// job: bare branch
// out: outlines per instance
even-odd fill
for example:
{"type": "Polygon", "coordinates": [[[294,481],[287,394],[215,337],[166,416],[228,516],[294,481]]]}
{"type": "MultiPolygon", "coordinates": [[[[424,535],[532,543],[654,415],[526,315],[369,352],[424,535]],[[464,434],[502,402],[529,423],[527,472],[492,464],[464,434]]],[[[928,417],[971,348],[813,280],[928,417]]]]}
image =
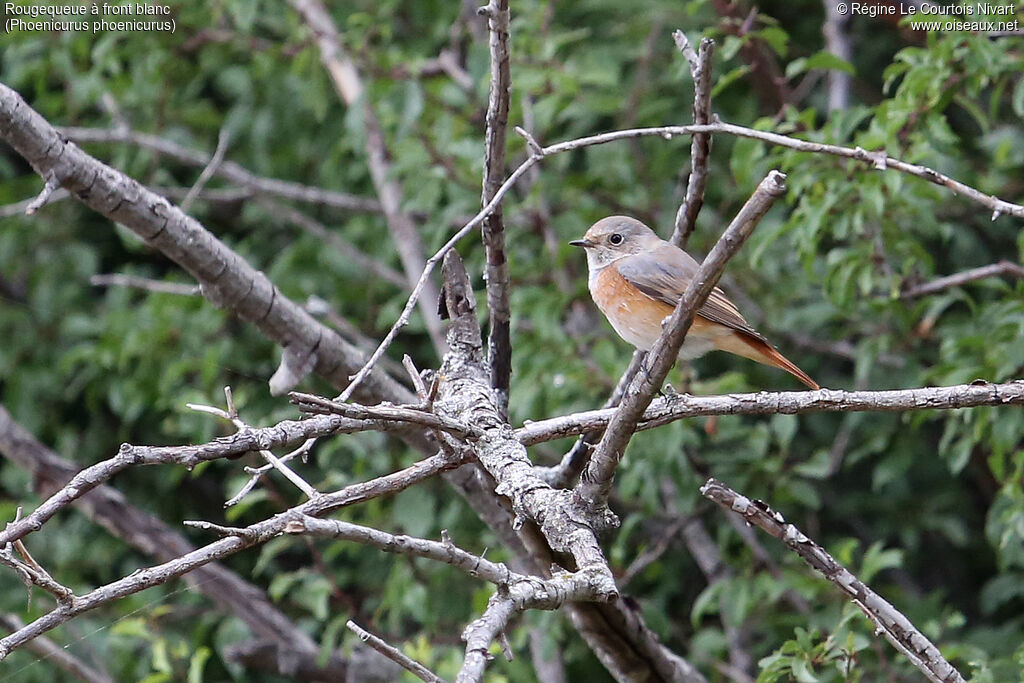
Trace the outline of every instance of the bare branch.
{"type": "Polygon", "coordinates": [[[471,576],[502,586],[525,578],[512,572],[502,563],[495,563],[468,552],[454,545],[446,531],[442,531],[442,542],[434,541],[401,535],[395,535],[369,527],[332,519],[326,520],[300,514],[291,514],[284,532],[290,534],[301,534],[356,542],[386,552],[430,559],[452,565],[471,576]]]}
{"type": "Polygon", "coordinates": [[[304,412],[326,414],[336,414],[355,419],[366,420],[387,420],[417,424],[432,429],[438,429],[462,438],[480,438],[483,434],[482,430],[470,425],[453,420],[445,419],[426,411],[410,407],[385,405],[367,406],[349,403],[342,403],[310,394],[291,392],[288,398],[304,412]]]}
{"type": "MultiPolygon", "coordinates": [[[[424,265],[424,251],[422,241],[411,216],[401,208],[402,189],[394,175],[390,158],[379,122],[364,89],[358,69],[343,51],[337,30],[330,16],[320,0],[290,0],[290,4],[297,11],[313,34],[319,49],[322,63],[330,76],[340,97],[349,108],[360,106],[365,137],[365,149],[371,178],[378,195],[387,224],[410,286],[414,286],[424,265]]],[[[440,319],[432,303],[437,300],[438,290],[431,282],[424,285],[426,299],[420,309],[435,347],[440,355],[444,352],[444,335],[440,319]]]]}
{"type": "MultiPolygon", "coordinates": [[[[382,420],[364,421],[329,415],[298,421],[284,421],[270,427],[245,429],[230,436],[217,439],[206,444],[183,446],[135,446],[123,443],[117,455],[83,469],[75,474],[67,483],[41,504],[29,515],[0,532],[0,544],[11,542],[37,530],[63,508],[130,466],[137,465],[170,464],[191,468],[203,462],[301,442],[314,437],[368,430],[385,431],[391,429],[408,430],[410,425],[382,420]]],[[[447,457],[432,456],[420,462],[434,474],[462,463],[451,463],[447,457]]],[[[319,500],[329,499],[335,494],[324,494],[319,500]]]]}
{"type": "MultiPolygon", "coordinates": [[[[216,167],[214,175],[247,189],[253,194],[269,194],[298,201],[358,212],[377,213],[381,211],[380,203],[376,200],[288,181],[258,176],[233,161],[225,161],[216,167]]],[[[68,138],[78,143],[128,143],[152,150],[181,162],[201,168],[209,167],[212,157],[202,152],[193,150],[161,137],[123,129],[84,128],[78,127],[60,127],[60,132],[68,138]]]]}
{"type": "MultiPolygon", "coordinates": [[[[833,55],[847,62],[852,61],[853,52],[848,31],[850,22],[850,17],[840,13],[837,4],[828,0],[823,0],[825,12],[825,20],[822,27],[826,50],[833,55]]],[[[828,88],[828,112],[846,109],[849,105],[850,92],[852,84],[852,77],[849,73],[835,69],[830,69],[827,74],[828,88]]]]}
{"type": "MultiPolygon", "coordinates": [[[[508,0],[490,0],[489,4],[477,10],[488,17],[490,57],[490,85],[486,123],[482,204],[487,205],[494,197],[505,174],[506,138],[509,110],[511,79],[510,73],[509,32],[510,21],[508,0]]],[[[511,363],[509,275],[505,244],[505,231],[501,206],[499,202],[482,222],[482,237],[486,258],[487,301],[489,318],[488,348],[491,385],[498,393],[502,414],[507,416],[511,363]]]]}
{"type": "MultiPolygon", "coordinates": [[[[158,565],[139,570],[127,576],[59,605],[54,609],[26,626],[0,640],[0,660],[25,643],[83,613],[113,601],[171,580],[210,563],[271,539],[284,532],[290,514],[321,515],[339,507],[351,505],[374,498],[395,493],[446,470],[456,467],[464,461],[465,454],[458,454],[455,458],[443,453],[423,460],[405,469],[371,480],[351,485],[336,492],[324,494],[284,513],[251,525],[229,536],[158,565]]],[[[81,479],[81,471],[72,481],[81,479]]]]}
{"type": "MultiPolygon", "coordinates": [[[[268,337],[287,349],[303,350],[315,357],[315,370],[339,387],[347,383],[349,375],[362,359],[363,354],[282,294],[264,274],[253,268],[188,215],[122,173],[96,160],[65,139],[15,92],[0,84],[0,135],[43,176],[55,175],[74,196],[91,208],[130,229],[181,266],[200,282],[205,297],[217,306],[229,308],[242,319],[253,323],[268,337]]],[[[391,378],[378,373],[363,390],[376,398],[404,402],[411,399],[409,392],[391,378]]]]}
{"type": "Polygon", "coordinates": [[[947,188],[954,193],[965,197],[993,211],[992,220],[1004,214],[1024,219],[1024,206],[1011,203],[981,192],[930,168],[900,160],[889,156],[882,150],[874,152],[862,149],[806,141],[787,136],[721,122],[716,122],[705,125],[673,126],[621,130],[567,141],[544,148],[543,155],[547,156],[588,146],[639,137],[658,136],[668,139],[678,135],[692,135],[698,133],[727,134],[759,141],[804,152],[830,155],[864,162],[877,170],[895,170],[947,188]]]}
{"type": "Polygon", "coordinates": [[[701,493],[724,509],[739,514],[747,523],[756,525],[780,541],[806,561],[811,567],[850,596],[853,601],[897,649],[906,656],[933,683],[956,683],[964,680],[957,670],[944,659],[938,649],[901,613],[837,562],[822,548],[791,524],[786,523],[781,514],[773,511],[762,501],[752,501],[712,478],[701,487],[701,493]]]}
{"type": "Polygon", "coordinates": [[[590,566],[574,573],[562,572],[547,580],[531,577],[526,577],[495,593],[490,599],[487,607],[482,616],[468,625],[463,634],[466,645],[466,656],[461,669],[455,683],[474,683],[482,681],[486,664],[490,657],[489,651],[490,645],[504,630],[513,616],[527,609],[555,610],[571,600],[594,600],[594,586],[605,582],[604,571],[600,566],[590,566]]]}
{"type": "Polygon", "coordinates": [[[727,262],[737,251],[772,204],[785,190],[785,175],[773,170],[764,179],[707,256],[688,285],[668,322],[664,323],[664,332],[644,361],[642,371],[637,373],[583,473],[574,492],[593,509],[604,508],[615,472],[627,444],[655,393],[661,386],[674,363],[697,310],[714,288],[727,262]]]}
{"type": "Polygon", "coordinates": [[[419,663],[406,655],[380,638],[363,629],[352,620],[348,620],[345,625],[362,640],[375,650],[403,667],[427,683],[444,683],[444,680],[419,663]]]}
{"type": "MultiPolygon", "coordinates": [[[[604,433],[605,424],[598,429],[581,433],[580,437],[569,451],[565,454],[557,465],[547,468],[537,467],[538,474],[554,488],[565,488],[575,481],[586,465],[594,447],[600,440],[604,433]]],[[[646,357],[646,351],[635,350],[629,364],[604,405],[605,410],[616,408],[646,357]]],[[[614,414],[614,410],[608,410],[609,416],[614,414]]]]}
{"type": "Polygon", "coordinates": [[[227,127],[222,127],[219,132],[217,145],[214,154],[211,158],[209,163],[204,167],[200,175],[180,203],[181,211],[188,212],[194,200],[217,171],[218,167],[222,164],[229,145],[229,133],[227,127]]]}
{"type": "Polygon", "coordinates": [[[1015,279],[1024,279],[1024,267],[1004,259],[989,265],[963,271],[949,276],[938,278],[929,282],[904,288],[900,294],[900,299],[908,299],[933,294],[979,280],[994,277],[1003,276],[1015,279]]]}
{"type": "MultiPolygon", "coordinates": [[[[29,553],[20,539],[0,546],[0,563],[13,569],[29,589],[29,602],[31,602],[31,587],[34,585],[51,594],[62,604],[68,602],[74,598],[73,591],[55,580],[49,574],[29,553]],[[15,556],[15,550],[20,555],[20,559],[15,556]]],[[[21,507],[18,511],[20,517],[21,507]]],[[[14,523],[18,522],[17,517],[14,523]]],[[[7,523],[9,528],[11,523],[7,523]]]]}
{"type": "Polygon", "coordinates": [[[90,277],[90,284],[95,286],[112,287],[125,287],[145,290],[147,291],[185,296],[201,296],[201,290],[200,286],[156,280],[125,274],[98,274],[90,277]]]}
{"type": "MultiPolygon", "coordinates": [[[[671,395],[653,400],[637,425],[637,430],[651,429],[679,419],[717,415],[746,415],[797,414],[817,412],[900,412],[912,410],[951,409],[985,406],[1024,405],[1024,380],[1017,380],[996,385],[985,382],[951,386],[877,391],[852,391],[823,389],[816,391],[782,392],[764,392],[713,396],[671,395]]],[[[606,408],[528,423],[515,431],[517,438],[527,446],[605,428],[614,417],[616,410],[606,408]]]]}
{"type": "MultiPolygon", "coordinates": [[[[262,448],[257,451],[268,463],[276,469],[311,500],[318,498],[321,494],[300,476],[292,470],[280,459],[267,448],[262,448]]],[[[185,404],[188,408],[213,415],[229,421],[234,425],[239,432],[253,429],[241,419],[233,403],[231,388],[229,386],[224,388],[227,404],[227,411],[215,407],[193,404],[185,404]]]]}
{"type": "Polygon", "coordinates": [[[51,172],[45,176],[45,184],[39,195],[26,206],[25,211],[25,215],[32,215],[49,200],[56,190],[60,189],[60,181],[56,174],[51,172]]]}
{"type": "MultiPolygon", "coordinates": [[[[286,648],[291,656],[305,655],[312,661],[318,652],[314,641],[274,605],[262,590],[219,564],[212,563],[191,572],[188,577],[194,589],[246,624],[255,636],[269,639],[269,645],[279,649],[286,648]]],[[[184,536],[154,516],[128,503],[121,493],[108,486],[100,485],[78,503],[76,509],[117,537],[143,553],[160,561],[169,561],[196,549],[184,536]]],[[[77,467],[48,449],[18,423],[0,405],[0,452],[11,462],[32,472],[33,489],[41,496],[46,496],[59,489],[75,475],[77,467]]],[[[30,649],[46,639],[38,639],[27,644],[30,649]]],[[[24,623],[9,627],[13,631],[23,628],[24,623]]]]}
{"type": "MultiPolygon", "coordinates": [[[[697,133],[692,136],[690,157],[691,168],[684,199],[677,212],[673,231],[670,241],[684,249],[695,227],[696,219],[703,204],[708,174],[708,167],[711,144],[711,136],[707,133],[697,133]]],[[[712,57],[714,49],[714,41],[704,37],[699,44],[699,54],[695,53],[684,33],[680,30],[675,30],[672,35],[677,46],[689,63],[694,86],[693,120],[695,124],[711,124],[712,117],[710,95],[711,89],[712,57]]]]}

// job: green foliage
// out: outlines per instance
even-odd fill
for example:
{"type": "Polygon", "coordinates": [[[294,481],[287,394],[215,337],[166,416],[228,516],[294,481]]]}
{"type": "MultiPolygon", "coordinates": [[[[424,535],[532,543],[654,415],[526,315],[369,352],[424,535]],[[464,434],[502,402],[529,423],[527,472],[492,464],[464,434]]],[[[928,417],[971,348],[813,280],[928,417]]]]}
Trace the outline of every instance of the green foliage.
{"type": "MultiPolygon", "coordinates": [[[[624,524],[605,546],[617,572],[657,545],[679,515],[694,515],[705,526],[728,574],[710,585],[685,545],[673,541],[625,587],[662,640],[720,681],[715,664],[729,659],[728,625],[744,628],[759,681],[866,681],[914,677],[912,666],[872,635],[872,626],[830,586],[767,537],[757,553],[696,490],[709,474],[777,508],[902,610],[974,681],[1017,681],[1024,666],[1024,450],[1024,412],[1008,407],[937,413],[727,417],[680,422],[635,436],[617,479],[615,507],[624,524]]],[[[689,122],[693,84],[669,37],[672,28],[717,38],[713,109],[726,121],[824,143],[875,150],[935,169],[982,191],[1019,203],[1024,197],[1024,60],[1017,42],[964,33],[908,34],[859,16],[851,23],[852,64],[824,52],[821,3],[767,3],[745,33],[707,2],[644,1],[642,9],[605,0],[560,3],[512,2],[512,125],[525,125],[544,144],[612,129],[689,122]],[[774,61],[796,99],[780,110],[759,98],[748,50],[774,61]],[[852,106],[827,113],[826,72],[853,75],[852,106]]],[[[718,136],[714,141],[706,200],[690,249],[704,254],[769,168],[788,173],[788,202],[770,213],[730,267],[725,285],[752,323],[825,387],[878,389],[1019,378],[1024,370],[1024,282],[991,278],[916,299],[899,298],[904,287],[1004,259],[1021,263],[1024,241],[1019,219],[1000,217],[938,185],[855,161],[718,136]]],[[[127,232],[70,200],[0,222],[0,401],[33,434],[81,467],[112,456],[120,443],[196,444],[229,432],[228,426],[184,409],[185,402],[219,404],[229,384],[247,421],[263,425],[295,414],[265,389],[281,352],[252,328],[197,298],[89,285],[90,275],[113,272],[188,283],[180,269],[127,232]]],[[[229,135],[228,158],[254,173],[365,196],[375,192],[366,166],[362,113],[342,106],[305,28],[284,2],[224,0],[175,5],[176,33],[9,34],[0,46],[1,79],[57,125],[111,127],[108,96],[130,128],[211,153],[223,128],[229,135]]],[[[584,263],[565,243],[605,214],[631,213],[667,234],[685,186],[689,139],[623,141],[544,159],[537,179],[512,191],[504,206],[512,284],[513,424],[600,406],[631,354],[597,315],[586,292],[584,263]]],[[[454,31],[473,85],[468,91],[446,76],[416,77],[422,66],[449,46],[461,3],[352,0],[330,8],[346,48],[360,63],[408,209],[430,251],[479,208],[488,61],[487,43],[454,31]]],[[[463,652],[455,636],[484,608],[491,589],[451,568],[340,542],[304,542],[288,537],[229,558],[227,565],[258,584],[327,652],[352,645],[344,623],[351,617],[450,679],[463,652]]],[[[225,647],[251,638],[243,623],[216,610],[190,587],[180,581],[89,612],[51,635],[84,660],[102,663],[117,680],[268,681],[222,657],[225,647]]],[[[274,219],[259,203],[199,201],[190,213],[298,302],[316,294],[369,336],[380,337],[401,310],[405,294],[307,233],[274,219]]],[[[226,513],[220,507],[246,480],[251,459],[207,464],[192,473],[164,466],[125,472],[111,482],[133,503],[174,524],[199,518],[241,526],[298,502],[299,494],[277,478],[226,513]]],[[[343,519],[431,539],[447,529],[456,543],[496,560],[509,559],[498,541],[444,483],[431,481],[396,496],[343,510],[343,519]]],[[[69,510],[29,538],[30,550],[58,579],[82,593],[154,562],[69,510]]],[[[407,466],[418,454],[377,434],[324,441],[301,472],[322,491],[407,466]]],[[[715,353],[669,379],[696,394],[796,387],[779,372],[715,353]]],[[[148,185],[191,187],[200,170],[131,144],[85,145],[86,149],[148,185]]],[[[382,216],[295,204],[372,258],[402,269],[382,216]]],[[[528,614],[523,622],[544,629],[573,681],[608,677],[562,615],[528,614]]],[[[6,462],[0,469],[0,510],[5,520],[38,504],[31,475],[6,462]]],[[[0,152],[0,205],[36,195],[42,182],[12,151],[0,152]]],[[[16,576],[0,571],[0,609],[28,620],[51,608],[49,597],[36,593],[29,608],[16,576]]],[[[526,628],[509,634],[517,659],[490,665],[494,680],[533,681],[526,628]]],[[[423,323],[416,315],[391,352],[437,367],[423,323]]],[[[56,680],[51,664],[21,650],[5,662],[18,682],[56,680]]],[[[474,275],[484,267],[478,236],[459,245],[474,275]]],[[[536,461],[553,462],[570,444],[560,441],[531,449],[536,461]]],[[[509,168],[527,154],[522,138],[508,135],[509,168]]],[[[330,392],[322,380],[308,379],[301,389],[330,392]]]]}

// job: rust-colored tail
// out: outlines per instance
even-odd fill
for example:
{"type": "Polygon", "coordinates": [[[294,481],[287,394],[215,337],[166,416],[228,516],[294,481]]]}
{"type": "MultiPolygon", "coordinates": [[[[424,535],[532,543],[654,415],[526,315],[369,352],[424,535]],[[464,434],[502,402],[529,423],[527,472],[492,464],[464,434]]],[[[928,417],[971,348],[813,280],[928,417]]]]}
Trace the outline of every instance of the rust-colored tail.
{"type": "Polygon", "coordinates": [[[763,340],[757,337],[737,331],[727,337],[716,340],[718,348],[788,372],[810,388],[816,390],[820,389],[819,385],[797,366],[782,355],[779,351],[763,340]]]}

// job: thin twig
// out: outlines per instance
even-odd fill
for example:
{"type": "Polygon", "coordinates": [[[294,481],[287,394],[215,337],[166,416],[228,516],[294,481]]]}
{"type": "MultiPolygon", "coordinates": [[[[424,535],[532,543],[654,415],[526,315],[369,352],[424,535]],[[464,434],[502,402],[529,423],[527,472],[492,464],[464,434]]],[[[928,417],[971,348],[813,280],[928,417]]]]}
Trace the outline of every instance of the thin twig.
{"type": "Polygon", "coordinates": [[[296,513],[291,515],[284,532],[290,534],[303,534],[317,537],[337,539],[359,543],[386,552],[424,558],[452,565],[470,576],[484,580],[499,586],[504,586],[524,578],[508,569],[505,564],[493,562],[455,546],[446,531],[442,531],[442,541],[436,541],[388,533],[374,528],[333,519],[322,519],[296,513]]]}
{"type": "Polygon", "coordinates": [[[421,425],[430,429],[436,429],[450,433],[461,438],[480,438],[484,432],[477,427],[441,417],[435,414],[412,407],[383,405],[367,406],[350,403],[342,403],[318,396],[299,392],[291,392],[288,399],[303,412],[325,414],[336,414],[355,419],[366,420],[390,420],[421,425]]]}
{"type": "MultiPolygon", "coordinates": [[[[459,453],[456,457],[441,453],[422,460],[407,468],[372,480],[351,485],[336,492],[323,494],[284,513],[246,527],[240,532],[189,552],[167,562],[140,570],[60,605],[19,630],[0,639],[0,660],[6,658],[10,652],[31,640],[87,611],[170,580],[259,543],[265,542],[283,533],[290,513],[320,516],[337,508],[396,493],[435,475],[462,465],[468,455],[459,453]]],[[[80,472],[71,481],[82,481],[80,472]]],[[[181,451],[189,447],[177,447],[181,451]]]]}
{"type": "Polygon", "coordinates": [[[662,336],[648,354],[643,370],[637,373],[582,475],[575,492],[594,509],[604,508],[616,470],[625,448],[655,393],[661,386],[674,363],[697,310],[714,288],[728,260],[736,253],[770,207],[785,192],[785,175],[772,170],[759,185],[702,263],[687,287],[669,320],[664,325],[662,336]]]}
{"type": "Polygon", "coordinates": [[[33,215],[42,207],[61,186],[61,182],[55,173],[51,172],[45,175],[45,182],[43,187],[39,194],[25,207],[25,215],[33,215]]]}
{"type": "Polygon", "coordinates": [[[180,203],[180,208],[187,213],[195,199],[209,181],[216,173],[223,161],[228,148],[230,135],[226,125],[219,132],[217,145],[209,163],[205,166],[194,184],[180,203]]]}
{"type": "MultiPolygon", "coordinates": [[[[490,86],[486,122],[482,204],[487,205],[495,195],[505,174],[506,138],[509,110],[511,79],[510,72],[509,31],[510,21],[508,0],[490,0],[489,4],[479,9],[488,19],[490,55],[490,86]]],[[[482,223],[482,237],[486,260],[486,291],[489,319],[488,353],[492,387],[498,392],[503,415],[507,415],[511,365],[509,274],[505,243],[505,230],[501,206],[499,202],[482,223]]]]}
{"type": "Polygon", "coordinates": [[[97,274],[90,277],[90,285],[106,287],[123,287],[146,290],[147,291],[185,296],[197,296],[201,294],[201,289],[199,285],[190,285],[157,280],[125,274],[97,274]]]}
{"type": "Polygon", "coordinates": [[[427,683],[445,683],[444,680],[422,665],[387,643],[382,639],[363,629],[352,620],[348,620],[345,626],[358,636],[362,641],[387,658],[395,662],[427,683]]]}
{"type": "MultiPolygon", "coordinates": [[[[703,204],[708,174],[708,168],[711,145],[711,135],[707,133],[699,133],[692,136],[690,158],[691,168],[684,199],[677,212],[673,231],[670,241],[680,247],[685,249],[690,236],[695,228],[697,216],[703,204]]],[[[678,29],[672,34],[677,46],[689,63],[694,87],[693,120],[694,124],[706,124],[711,122],[712,118],[710,95],[711,89],[712,59],[715,42],[707,37],[700,40],[699,53],[695,53],[684,33],[678,29]]]]}
{"type": "Polygon", "coordinates": [[[929,282],[908,287],[902,290],[899,296],[902,300],[933,294],[979,280],[992,277],[1003,276],[1015,279],[1024,279],[1024,267],[1004,259],[989,265],[967,270],[948,276],[938,278],[929,282]]]}
{"type": "MultiPolygon", "coordinates": [[[[298,488],[311,500],[318,498],[321,494],[300,476],[292,470],[279,458],[268,449],[262,448],[257,450],[262,457],[298,488]]],[[[226,411],[215,407],[188,403],[186,407],[196,411],[211,414],[231,422],[240,432],[253,429],[240,418],[234,405],[230,387],[225,387],[224,391],[228,407],[226,411]]]]}
{"type": "Polygon", "coordinates": [[[748,524],[754,524],[781,541],[802,558],[814,569],[845,592],[876,626],[878,630],[930,680],[936,683],[960,683],[964,680],[957,670],[944,659],[938,649],[901,613],[839,563],[821,547],[761,501],[752,501],[712,478],[701,487],[701,494],[724,509],[739,514],[748,524]]]}

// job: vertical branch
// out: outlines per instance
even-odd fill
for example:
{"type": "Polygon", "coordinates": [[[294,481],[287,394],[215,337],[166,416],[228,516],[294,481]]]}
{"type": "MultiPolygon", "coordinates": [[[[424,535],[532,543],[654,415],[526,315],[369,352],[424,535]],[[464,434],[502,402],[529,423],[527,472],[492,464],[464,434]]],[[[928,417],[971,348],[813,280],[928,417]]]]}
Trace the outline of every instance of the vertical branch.
{"type": "MultiPolygon", "coordinates": [[[[485,207],[495,195],[503,180],[505,171],[506,137],[510,101],[509,0],[491,0],[480,12],[488,17],[491,74],[486,124],[482,203],[485,207]]],[[[482,236],[486,254],[487,301],[489,313],[489,335],[488,342],[491,385],[497,392],[503,415],[507,415],[507,409],[511,368],[509,277],[506,253],[502,209],[500,202],[485,219],[482,225],[482,236]]]]}
{"type": "MultiPolygon", "coordinates": [[[[711,147],[711,133],[695,133],[691,141],[691,169],[684,199],[676,214],[674,229],[670,241],[681,248],[685,248],[689,238],[695,228],[695,221],[703,203],[707,180],[709,156],[711,147]]],[[[714,48],[714,41],[704,37],[699,44],[699,53],[695,53],[684,33],[680,30],[675,30],[672,35],[677,46],[689,63],[694,86],[693,123],[699,125],[711,123],[711,104],[710,99],[712,64],[711,60],[714,48]]]]}
{"type": "MultiPolygon", "coordinates": [[[[847,62],[852,60],[852,48],[847,31],[849,24],[849,17],[839,13],[837,4],[828,0],[823,0],[826,18],[822,28],[826,48],[828,52],[847,62]]],[[[828,112],[846,109],[848,107],[852,79],[851,74],[831,68],[827,73],[828,93],[828,112]]]]}
{"type": "Polygon", "coordinates": [[[670,318],[663,324],[664,332],[644,361],[643,368],[632,381],[619,408],[607,427],[575,490],[578,496],[595,511],[605,506],[615,471],[626,447],[640,419],[674,363],[697,310],[711,292],[720,277],[726,263],[738,250],[776,199],[785,192],[785,174],[772,170],[759,185],[703,262],[688,285],[670,318]]]}
{"type": "MultiPolygon", "coordinates": [[[[314,36],[324,65],[341,99],[350,107],[361,106],[368,168],[410,287],[416,287],[425,264],[423,243],[410,215],[401,209],[402,188],[393,176],[391,161],[377,117],[365,92],[358,69],[342,48],[336,27],[320,0],[289,0],[291,4],[301,16],[314,36]]],[[[428,282],[423,285],[423,296],[419,301],[419,307],[434,345],[440,356],[445,350],[444,333],[440,319],[433,307],[440,292],[433,283],[428,282]]]]}

